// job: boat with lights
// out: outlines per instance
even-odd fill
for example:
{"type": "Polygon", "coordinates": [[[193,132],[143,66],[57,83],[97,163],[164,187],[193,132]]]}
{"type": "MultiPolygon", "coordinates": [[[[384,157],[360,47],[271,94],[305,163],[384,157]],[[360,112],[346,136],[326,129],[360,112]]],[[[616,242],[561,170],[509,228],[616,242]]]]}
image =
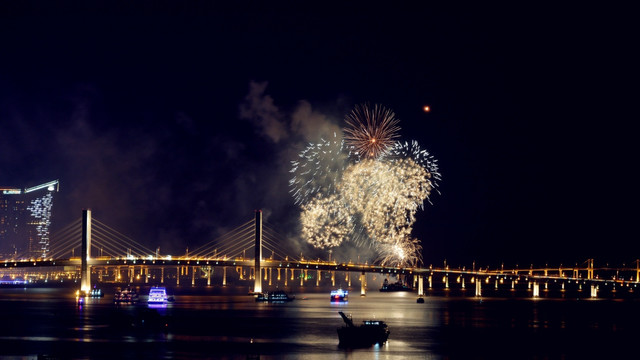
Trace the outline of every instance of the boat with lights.
{"type": "Polygon", "coordinates": [[[393,283],[389,283],[387,279],[385,279],[382,286],[379,290],[381,292],[385,292],[406,291],[412,291],[412,289],[406,285],[400,282],[393,283]]]}
{"type": "Polygon", "coordinates": [[[295,295],[288,295],[285,291],[281,290],[275,290],[275,291],[259,293],[256,297],[256,302],[287,302],[295,300],[295,295]]]}
{"type": "Polygon", "coordinates": [[[99,298],[104,297],[104,294],[102,290],[98,288],[95,287],[90,290],[89,295],[90,297],[94,298],[98,297],[99,298]]]}
{"type": "Polygon", "coordinates": [[[116,292],[114,296],[114,302],[117,303],[137,303],[139,300],[139,296],[135,289],[134,289],[130,287],[126,288],[116,292]]]}
{"type": "Polygon", "coordinates": [[[348,290],[345,290],[340,289],[336,290],[332,290],[331,293],[331,302],[347,302],[348,300],[348,290]]]}
{"type": "Polygon", "coordinates": [[[148,303],[151,304],[165,304],[168,302],[168,298],[165,287],[152,287],[149,292],[148,299],[148,303]]]}
{"type": "Polygon", "coordinates": [[[338,328],[339,344],[340,347],[349,347],[353,348],[358,347],[368,347],[377,344],[384,344],[387,340],[390,334],[388,326],[384,321],[378,320],[364,320],[362,324],[358,326],[356,326],[351,318],[340,311],[339,313],[344,321],[345,326],[338,328]]]}

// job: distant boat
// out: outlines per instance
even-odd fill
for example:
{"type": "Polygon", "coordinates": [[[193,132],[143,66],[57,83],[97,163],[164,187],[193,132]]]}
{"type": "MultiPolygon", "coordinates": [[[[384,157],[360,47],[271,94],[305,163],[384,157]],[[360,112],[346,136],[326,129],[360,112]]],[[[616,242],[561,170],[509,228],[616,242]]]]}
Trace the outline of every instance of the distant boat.
{"type": "Polygon", "coordinates": [[[331,302],[347,302],[348,300],[348,290],[345,290],[340,289],[336,290],[332,290],[331,293],[331,302]]]}
{"type": "Polygon", "coordinates": [[[137,303],[139,300],[139,296],[135,290],[135,289],[129,287],[127,288],[116,292],[114,296],[114,302],[117,303],[137,303]]]}
{"type": "Polygon", "coordinates": [[[341,310],[339,313],[345,322],[345,326],[338,328],[339,344],[340,347],[368,347],[377,344],[382,344],[386,342],[390,334],[387,324],[383,321],[377,320],[364,320],[362,325],[356,326],[350,317],[347,317],[341,310]]]}
{"type": "Polygon", "coordinates": [[[92,297],[103,297],[104,295],[104,294],[101,289],[95,288],[95,287],[90,291],[89,296],[92,297]]]}
{"type": "Polygon", "coordinates": [[[293,301],[296,296],[287,294],[285,291],[280,290],[276,290],[276,291],[260,293],[257,295],[256,300],[258,302],[286,302],[293,301]]]}
{"type": "Polygon", "coordinates": [[[413,290],[409,287],[400,282],[393,283],[389,283],[387,279],[385,279],[382,286],[379,290],[381,292],[385,292],[406,291],[411,291],[413,290]]]}

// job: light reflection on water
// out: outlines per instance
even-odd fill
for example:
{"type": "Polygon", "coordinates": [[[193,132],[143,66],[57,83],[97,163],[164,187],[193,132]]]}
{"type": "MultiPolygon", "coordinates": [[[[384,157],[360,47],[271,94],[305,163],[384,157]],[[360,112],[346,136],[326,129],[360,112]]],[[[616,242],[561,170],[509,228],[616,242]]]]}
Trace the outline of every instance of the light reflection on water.
{"type": "Polygon", "coordinates": [[[112,293],[107,292],[104,298],[88,298],[85,306],[77,307],[73,293],[67,289],[0,289],[0,301],[4,326],[0,327],[0,356],[21,356],[31,354],[51,354],[59,357],[120,358],[243,358],[260,353],[260,359],[379,359],[522,358],[594,357],[594,350],[585,345],[616,342],[620,351],[638,335],[637,324],[640,320],[640,304],[636,301],[532,300],[426,297],[425,303],[417,303],[415,294],[406,292],[390,293],[371,292],[364,297],[353,296],[345,303],[330,302],[329,292],[307,293],[288,303],[261,303],[246,295],[176,294],[176,301],[159,307],[148,307],[144,290],[138,304],[114,306],[112,293]],[[339,349],[336,329],[343,323],[338,310],[351,315],[355,323],[374,318],[386,321],[392,334],[386,344],[365,349],[339,349]]]}

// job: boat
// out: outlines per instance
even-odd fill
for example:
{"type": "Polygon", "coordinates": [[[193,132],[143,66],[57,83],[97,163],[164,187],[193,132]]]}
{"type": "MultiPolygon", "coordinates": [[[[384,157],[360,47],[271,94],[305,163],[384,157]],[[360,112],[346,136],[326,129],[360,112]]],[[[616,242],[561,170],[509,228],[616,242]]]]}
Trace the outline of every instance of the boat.
{"type": "Polygon", "coordinates": [[[148,303],[151,304],[165,304],[168,302],[168,298],[165,287],[152,287],[149,292],[148,299],[148,303]]]}
{"type": "Polygon", "coordinates": [[[275,290],[277,291],[259,293],[256,298],[256,302],[284,302],[293,301],[296,296],[287,294],[285,291],[279,290],[275,290]]]}
{"type": "Polygon", "coordinates": [[[116,292],[114,296],[114,302],[117,303],[137,303],[139,300],[139,296],[135,290],[135,289],[129,287],[127,288],[116,292]]]}
{"type": "Polygon", "coordinates": [[[336,290],[332,290],[331,293],[331,302],[347,302],[348,300],[348,290],[345,290],[340,289],[336,290]]]}
{"type": "Polygon", "coordinates": [[[387,279],[385,279],[382,286],[379,290],[380,292],[384,292],[405,291],[412,291],[412,289],[406,285],[400,282],[393,283],[389,283],[387,279]]]}
{"type": "Polygon", "coordinates": [[[353,348],[358,347],[368,347],[377,344],[384,344],[387,340],[390,334],[387,324],[383,321],[377,320],[364,320],[362,324],[358,326],[354,325],[352,319],[346,315],[342,311],[338,311],[346,325],[337,329],[340,347],[349,347],[353,348]]]}
{"type": "Polygon", "coordinates": [[[101,289],[95,288],[95,287],[90,291],[89,296],[93,298],[98,297],[104,297],[104,294],[101,289]]]}

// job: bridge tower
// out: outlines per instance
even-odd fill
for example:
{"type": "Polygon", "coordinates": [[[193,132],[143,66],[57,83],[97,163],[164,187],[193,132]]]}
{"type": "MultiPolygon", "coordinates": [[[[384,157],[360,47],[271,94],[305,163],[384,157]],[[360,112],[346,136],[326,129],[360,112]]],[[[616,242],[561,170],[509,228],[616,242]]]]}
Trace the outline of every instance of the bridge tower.
{"type": "Polygon", "coordinates": [[[91,289],[90,267],[88,263],[90,259],[91,237],[91,209],[83,209],[82,222],[82,229],[81,252],[81,291],[84,291],[88,293],[91,289]]]}
{"type": "Polygon", "coordinates": [[[262,245],[262,214],[261,210],[256,210],[255,214],[255,268],[254,272],[255,276],[254,289],[254,293],[258,293],[262,292],[262,282],[261,271],[262,245]]]}

